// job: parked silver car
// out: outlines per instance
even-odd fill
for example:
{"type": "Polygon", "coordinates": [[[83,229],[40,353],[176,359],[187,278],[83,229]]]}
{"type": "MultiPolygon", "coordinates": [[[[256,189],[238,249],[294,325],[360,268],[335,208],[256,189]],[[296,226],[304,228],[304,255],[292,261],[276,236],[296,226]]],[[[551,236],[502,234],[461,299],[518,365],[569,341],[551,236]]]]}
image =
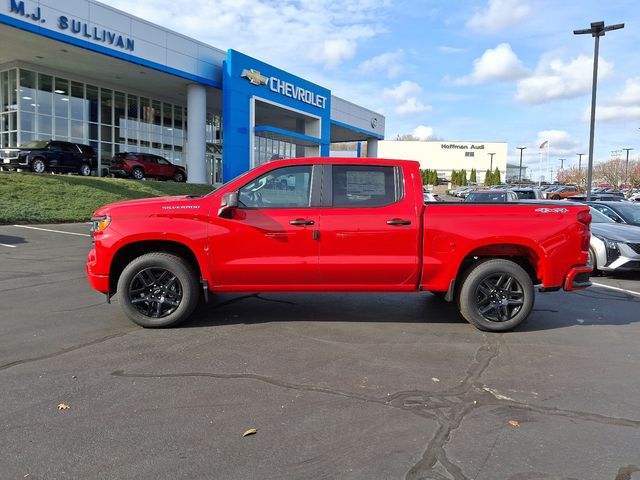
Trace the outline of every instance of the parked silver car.
{"type": "Polygon", "coordinates": [[[592,222],[591,227],[591,236],[589,256],[589,262],[592,266],[594,275],[599,273],[606,272],[640,271],[640,227],[617,223],[595,209],[591,207],[592,222]]]}

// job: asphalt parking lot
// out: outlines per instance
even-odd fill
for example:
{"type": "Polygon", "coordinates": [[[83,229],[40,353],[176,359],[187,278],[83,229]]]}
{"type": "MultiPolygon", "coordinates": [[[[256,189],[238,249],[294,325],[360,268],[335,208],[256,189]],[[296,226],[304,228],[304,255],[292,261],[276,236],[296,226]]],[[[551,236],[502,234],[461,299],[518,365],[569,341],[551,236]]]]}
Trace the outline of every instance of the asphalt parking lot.
{"type": "Polygon", "coordinates": [[[517,331],[504,334],[484,334],[462,320],[453,307],[428,294],[412,295],[265,294],[216,296],[186,324],[176,329],[144,330],[125,319],[116,301],[110,305],[87,285],[83,266],[90,244],[87,224],[0,227],[0,479],[141,478],[297,479],[616,480],[640,479],[640,275],[595,278],[596,285],[582,292],[538,294],[533,314],[517,331]],[[258,432],[243,438],[243,433],[253,427],[258,432]]]}

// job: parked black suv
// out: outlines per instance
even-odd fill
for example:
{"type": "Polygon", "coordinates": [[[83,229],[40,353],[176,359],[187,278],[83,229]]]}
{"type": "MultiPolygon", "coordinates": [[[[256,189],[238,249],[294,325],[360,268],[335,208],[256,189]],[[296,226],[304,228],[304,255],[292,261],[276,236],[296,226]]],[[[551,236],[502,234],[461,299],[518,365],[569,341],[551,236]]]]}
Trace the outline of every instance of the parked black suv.
{"type": "Polygon", "coordinates": [[[92,146],[62,141],[44,140],[29,141],[17,148],[0,149],[0,167],[10,170],[27,169],[37,173],[42,173],[46,171],[55,171],[76,172],[84,176],[90,175],[97,167],[97,160],[95,152],[92,146]]]}

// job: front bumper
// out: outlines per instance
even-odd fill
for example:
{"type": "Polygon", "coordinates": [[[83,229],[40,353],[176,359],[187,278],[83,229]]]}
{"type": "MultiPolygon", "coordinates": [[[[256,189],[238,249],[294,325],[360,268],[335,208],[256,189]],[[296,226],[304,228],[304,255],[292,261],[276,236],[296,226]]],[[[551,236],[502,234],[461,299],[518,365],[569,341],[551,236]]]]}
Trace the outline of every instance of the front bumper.
{"type": "Polygon", "coordinates": [[[27,158],[11,157],[9,158],[4,158],[0,159],[0,166],[9,169],[25,169],[30,167],[29,162],[27,158]]]}
{"type": "Polygon", "coordinates": [[[116,176],[128,177],[130,175],[129,172],[125,171],[124,169],[111,167],[109,169],[109,174],[116,176]]]}
{"type": "Polygon", "coordinates": [[[97,263],[96,251],[93,248],[89,253],[87,259],[86,268],[86,272],[88,280],[92,288],[98,291],[106,294],[110,293],[110,286],[109,275],[95,273],[93,269],[94,269],[97,263]]]}

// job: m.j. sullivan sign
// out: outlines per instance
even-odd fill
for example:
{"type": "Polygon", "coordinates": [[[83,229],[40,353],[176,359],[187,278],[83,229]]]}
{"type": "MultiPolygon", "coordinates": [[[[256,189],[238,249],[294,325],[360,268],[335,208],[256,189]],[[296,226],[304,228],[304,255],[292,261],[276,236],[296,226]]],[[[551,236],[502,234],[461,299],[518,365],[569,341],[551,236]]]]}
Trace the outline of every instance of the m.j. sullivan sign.
{"type": "MultiPolygon", "coordinates": [[[[55,20],[55,28],[65,33],[70,33],[74,36],[95,43],[101,43],[105,45],[133,52],[135,47],[133,39],[123,35],[89,23],[85,21],[63,15],[59,15],[55,20]]],[[[20,0],[10,0],[10,13],[35,23],[45,24],[47,21],[44,17],[41,7],[27,8],[24,1],[20,0]]]]}

